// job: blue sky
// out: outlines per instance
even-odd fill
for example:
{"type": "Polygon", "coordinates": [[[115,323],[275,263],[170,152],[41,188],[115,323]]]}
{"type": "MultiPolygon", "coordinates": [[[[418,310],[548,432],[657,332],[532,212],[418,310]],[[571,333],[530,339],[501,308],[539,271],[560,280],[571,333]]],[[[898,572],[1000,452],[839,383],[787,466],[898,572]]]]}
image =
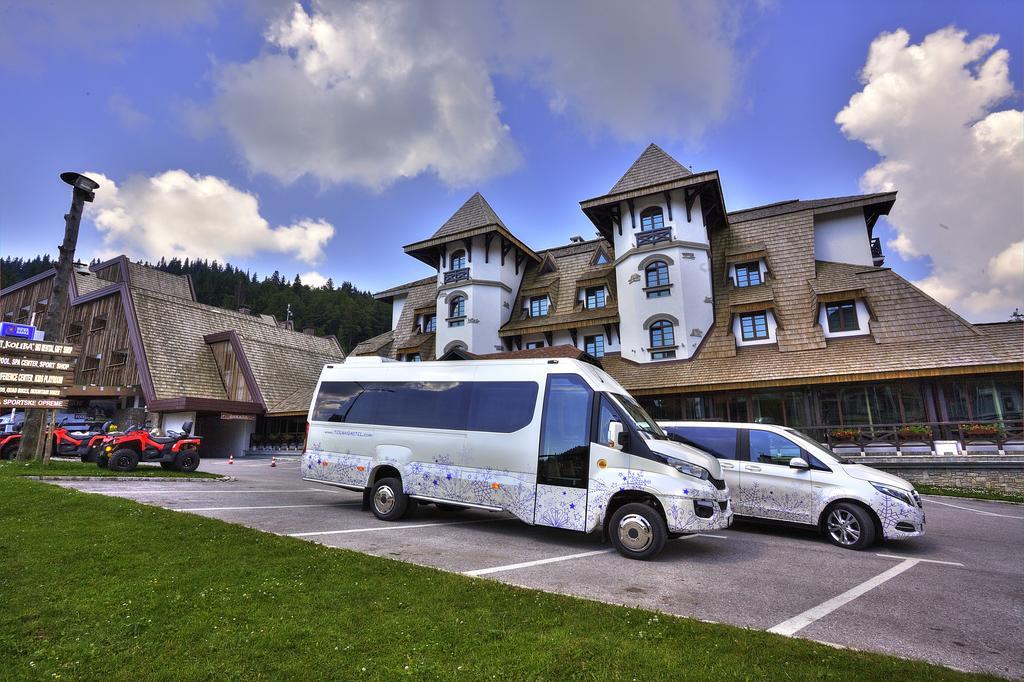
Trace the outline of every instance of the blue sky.
{"type": "MultiPolygon", "coordinates": [[[[4,255],[55,253],[69,194],[56,175],[69,169],[99,173],[119,188],[88,208],[79,244],[80,258],[126,250],[133,257],[153,256],[168,244],[186,255],[219,256],[264,274],[313,272],[374,291],[428,274],[423,265],[402,253],[401,245],[429,236],[472,192],[480,190],[519,238],[538,249],[563,243],[573,234],[594,235],[577,202],[606,192],[651,140],[694,170],[718,168],[730,210],[787,199],[847,195],[895,182],[905,214],[879,224],[887,252],[887,264],[974,319],[1002,319],[1022,293],[1016,245],[1022,234],[1017,119],[998,118],[1012,165],[981,169],[973,182],[989,191],[1016,180],[1018,196],[985,217],[966,212],[932,237],[941,207],[922,208],[926,194],[942,190],[923,130],[937,118],[930,140],[948,139],[950,172],[970,162],[971,150],[957,146],[973,125],[993,112],[1019,112],[1024,6],[1011,2],[775,2],[756,6],[693,2],[624,13],[612,4],[579,5],[561,17],[530,3],[440,3],[421,15],[395,19],[384,45],[356,43],[349,53],[334,50],[374,23],[411,10],[401,3],[386,17],[340,3],[286,4],[188,1],[171,8],[117,1],[53,7],[0,9],[3,92],[4,200],[0,206],[0,251],[4,255]],[[970,99],[948,91],[953,78],[869,95],[912,122],[904,131],[866,104],[850,111],[848,136],[835,118],[867,84],[859,78],[875,38],[904,28],[910,47],[890,44],[884,72],[914,79],[913,55],[945,64],[984,34],[998,34],[999,42],[961,60],[965,91],[977,92],[981,63],[1006,49],[1004,75],[990,75],[990,93],[954,116],[929,116],[939,89],[944,103],[970,99]],[[329,64],[300,89],[291,68],[310,69],[309,34],[295,28],[307,21],[320,27],[313,56],[329,64]],[[390,105],[364,108],[331,93],[337,75],[390,105]],[[457,125],[429,123],[439,87],[444,98],[464,98],[457,125]],[[951,26],[963,37],[920,48],[927,37],[951,26]],[[188,206],[213,191],[227,194],[213,208],[188,206]],[[885,158],[900,162],[864,183],[863,175],[885,158]],[[964,263],[958,253],[979,241],[992,243],[964,263]],[[155,197],[153,178],[176,192],[155,197]],[[659,45],[634,51],[646,34],[659,45]],[[410,70],[410,79],[395,78],[393,68],[410,70]]],[[[972,188],[951,182],[948,195],[972,188]]]]}

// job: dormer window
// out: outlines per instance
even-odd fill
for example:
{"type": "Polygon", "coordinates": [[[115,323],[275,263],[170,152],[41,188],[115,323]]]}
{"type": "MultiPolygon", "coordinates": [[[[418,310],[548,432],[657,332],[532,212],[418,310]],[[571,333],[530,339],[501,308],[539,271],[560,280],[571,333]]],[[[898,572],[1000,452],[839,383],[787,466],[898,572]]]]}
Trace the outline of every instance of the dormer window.
{"type": "Polygon", "coordinates": [[[595,287],[589,287],[585,289],[585,305],[587,309],[594,309],[606,307],[606,289],[602,286],[597,286],[595,287]]]}
{"type": "Polygon", "coordinates": [[[449,265],[449,270],[452,271],[463,269],[467,267],[467,258],[465,250],[460,249],[451,254],[449,265]]]}
{"type": "Polygon", "coordinates": [[[831,333],[857,331],[859,327],[857,312],[854,300],[848,300],[827,304],[825,305],[828,328],[831,333]]]}
{"type": "Polygon", "coordinates": [[[760,265],[759,261],[743,263],[734,265],[735,271],[735,278],[734,282],[736,287],[746,287],[759,285],[763,283],[760,265]]]}
{"type": "Polygon", "coordinates": [[[545,343],[542,341],[532,341],[525,343],[525,349],[529,350],[543,348],[545,343]]]}
{"type": "Polygon", "coordinates": [[[537,296],[529,298],[529,311],[530,317],[543,317],[548,315],[550,303],[548,296],[537,296]]]}
{"type": "Polygon", "coordinates": [[[432,314],[424,315],[422,319],[422,333],[427,334],[436,332],[436,315],[432,314]]]}
{"type": "Polygon", "coordinates": [[[641,214],[641,232],[648,232],[665,228],[664,222],[663,212],[660,207],[651,207],[644,210],[641,214]]]}
{"type": "Polygon", "coordinates": [[[770,338],[766,311],[745,314],[740,316],[740,321],[741,337],[743,341],[755,341],[766,340],[770,338]]]}
{"type": "Polygon", "coordinates": [[[465,308],[466,298],[460,295],[452,298],[449,303],[449,310],[448,327],[461,327],[465,325],[465,316],[466,318],[465,308]]]}
{"type": "Polygon", "coordinates": [[[592,265],[605,265],[610,262],[607,255],[603,249],[599,249],[592,265]]]}

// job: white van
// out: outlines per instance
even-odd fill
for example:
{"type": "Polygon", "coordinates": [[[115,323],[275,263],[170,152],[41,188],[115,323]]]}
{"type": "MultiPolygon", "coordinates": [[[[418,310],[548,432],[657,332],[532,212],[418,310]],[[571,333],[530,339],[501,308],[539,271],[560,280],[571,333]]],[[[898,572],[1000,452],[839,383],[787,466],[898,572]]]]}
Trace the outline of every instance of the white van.
{"type": "Polygon", "coordinates": [[[526,523],[589,532],[602,528],[622,555],[643,560],[657,555],[670,537],[729,527],[733,515],[719,461],[700,450],[673,442],[615,380],[600,369],[580,361],[564,359],[402,363],[361,357],[324,367],[310,408],[307,441],[301,469],[305,480],[361,491],[374,514],[382,520],[395,521],[411,513],[418,503],[434,503],[443,509],[467,507],[510,512],[526,523]]]}
{"type": "Polygon", "coordinates": [[[735,515],[814,527],[839,546],[852,549],[864,549],[880,538],[897,539],[918,537],[924,534],[925,516],[921,499],[911,483],[893,475],[862,465],[845,463],[819,444],[793,429],[776,425],[717,422],[662,422],[661,426],[674,440],[697,447],[719,458],[727,483],[732,491],[735,515]]]}

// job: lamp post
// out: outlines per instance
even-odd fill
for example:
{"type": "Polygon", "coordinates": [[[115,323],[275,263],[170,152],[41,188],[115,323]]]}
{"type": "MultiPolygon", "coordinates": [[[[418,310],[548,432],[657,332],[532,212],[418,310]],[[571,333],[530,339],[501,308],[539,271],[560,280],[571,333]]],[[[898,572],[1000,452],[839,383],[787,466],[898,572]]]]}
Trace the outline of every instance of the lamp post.
{"type": "MultiPolygon", "coordinates": [[[[99,183],[84,175],[74,172],[63,172],[59,178],[74,189],[70,211],[65,216],[65,227],[64,240],[60,246],[57,268],[45,315],[41,327],[47,340],[62,341],[64,324],[68,301],[68,288],[74,262],[75,251],[85,202],[93,202],[99,183]]],[[[43,459],[41,446],[45,444],[44,419],[46,410],[27,410],[18,453],[18,460],[43,459]]]]}

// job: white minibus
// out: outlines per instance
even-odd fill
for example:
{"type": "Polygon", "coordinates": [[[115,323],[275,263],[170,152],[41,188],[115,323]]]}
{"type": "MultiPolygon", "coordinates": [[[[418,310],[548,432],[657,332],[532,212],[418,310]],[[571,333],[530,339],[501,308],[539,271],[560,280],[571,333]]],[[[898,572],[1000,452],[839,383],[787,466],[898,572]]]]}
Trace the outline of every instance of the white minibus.
{"type": "Polygon", "coordinates": [[[575,360],[548,359],[403,363],[379,358],[358,357],[324,367],[308,415],[308,436],[301,469],[303,479],[362,492],[372,512],[381,520],[394,521],[410,515],[418,504],[432,503],[443,509],[464,507],[509,512],[526,523],[588,532],[603,530],[621,555],[644,560],[657,555],[670,537],[727,528],[732,520],[731,502],[718,460],[696,448],[672,441],[615,380],[595,366],[575,360]]]}
{"type": "Polygon", "coordinates": [[[906,539],[922,536],[925,530],[925,515],[920,495],[909,481],[876,469],[842,460],[819,444],[794,429],[770,424],[743,424],[724,422],[664,422],[660,424],[672,439],[701,449],[717,457],[733,495],[736,516],[817,528],[835,545],[856,550],[868,548],[878,539],[906,539]]]}

